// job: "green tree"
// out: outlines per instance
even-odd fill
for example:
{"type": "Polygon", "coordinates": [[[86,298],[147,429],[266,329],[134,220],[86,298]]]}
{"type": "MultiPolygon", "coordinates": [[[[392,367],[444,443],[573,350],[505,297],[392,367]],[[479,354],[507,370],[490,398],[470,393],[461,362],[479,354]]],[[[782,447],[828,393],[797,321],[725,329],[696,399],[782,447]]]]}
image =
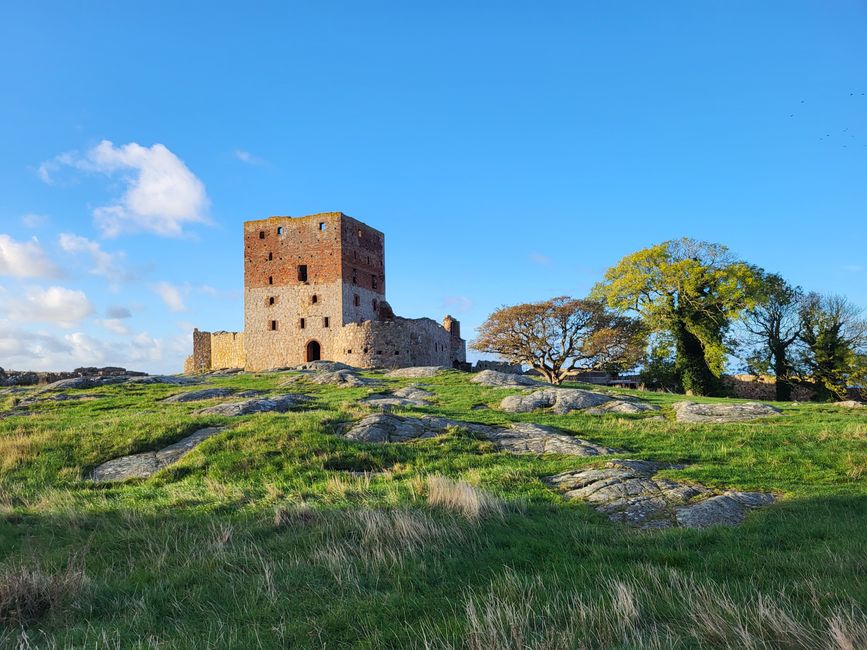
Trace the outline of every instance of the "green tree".
{"type": "Polygon", "coordinates": [[[775,378],[776,400],[781,401],[791,400],[795,359],[792,351],[795,345],[799,343],[801,334],[801,323],[800,312],[803,294],[799,287],[793,287],[777,274],[762,274],[761,301],[755,306],[745,312],[743,323],[745,329],[749,334],[747,343],[751,352],[748,363],[758,372],[764,374],[770,370],[775,378]]]}
{"type": "Polygon", "coordinates": [[[638,320],[612,312],[599,300],[558,297],[547,301],[503,307],[493,312],[478,330],[479,335],[471,344],[471,348],[480,352],[496,354],[512,362],[530,365],[554,384],[560,384],[573,369],[619,371],[634,367],[643,354],[646,340],[643,328],[638,320]]]}
{"type": "Polygon", "coordinates": [[[637,312],[651,331],[665,333],[673,339],[675,347],[676,371],[687,393],[699,395],[722,394],[721,376],[729,350],[725,338],[731,322],[756,303],[761,283],[758,269],[734,258],[725,246],[684,238],[665,242],[628,255],[606,272],[604,281],[595,288],[595,295],[604,297],[612,308],[637,312]]]}
{"type": "Polygon", "coordinates": [[[804,299],[801,310],[801,338],[807,349],[803,360],[816,385],[819,399],[845,399],[849,386],[867,381],[867,322],[861,317],[862,311],[843,297],[834,295],[827,296],[811,293],[804,299]]]}

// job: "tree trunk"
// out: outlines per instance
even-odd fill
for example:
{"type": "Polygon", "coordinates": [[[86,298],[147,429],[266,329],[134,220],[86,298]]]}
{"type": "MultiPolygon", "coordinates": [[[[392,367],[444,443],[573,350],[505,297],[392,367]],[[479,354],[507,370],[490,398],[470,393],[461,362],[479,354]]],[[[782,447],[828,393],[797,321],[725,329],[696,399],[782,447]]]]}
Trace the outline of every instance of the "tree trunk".
{"type": "Polygon", "coordinates": [[[708,366],[700,340],[688,330],[683,323],[677,323],[673,329],[676,342],[677,370],[684,388],[688,395],[706,396],[720,395],[722,391],[721,381],[713,373],[708,366]]]}
{"type": "Polygon", "coordinates": [[[789,366],[785,349],[780,350],[772,350],[774,361],[775,385],[775,397],[776,401],[790,401],[792,394],[792,384],[789,378],[789,366]]]}

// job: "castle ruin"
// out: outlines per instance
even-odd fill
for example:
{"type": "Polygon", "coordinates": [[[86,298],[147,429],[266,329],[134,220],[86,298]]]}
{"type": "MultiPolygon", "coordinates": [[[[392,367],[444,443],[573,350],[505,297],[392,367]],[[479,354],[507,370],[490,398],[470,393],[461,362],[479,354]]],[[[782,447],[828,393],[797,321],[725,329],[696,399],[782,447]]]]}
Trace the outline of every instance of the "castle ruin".
{"type": "Polygon", "coordinates": [[[299,217],[273,217],[244,223],[244,332],[208,332],[193,330],[193,353],[185,362],[185,373],[240,367],[253,372],[296,365],[325,359],[363,368],[393,368],[429,365],[460,367],[466,362],[465,342],[460,335],[460,323],[449,315],[440,324],[428,318],[411,319],[396,317],[385,298],[384,234],[338,211],[299,217]]]}

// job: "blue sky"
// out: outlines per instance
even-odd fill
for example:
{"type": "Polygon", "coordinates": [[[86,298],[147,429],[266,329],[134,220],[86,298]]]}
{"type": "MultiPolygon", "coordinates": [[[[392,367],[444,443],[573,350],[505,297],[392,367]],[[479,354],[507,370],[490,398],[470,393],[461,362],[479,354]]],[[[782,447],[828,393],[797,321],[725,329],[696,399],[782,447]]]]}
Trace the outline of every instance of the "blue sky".
{"type": "Polygon", "coordinates": [[[242,328],[241,223],[246,219],[340,210],[385,231],[388,299],[400,315],[440,317],[449,311],[461,320],[467,336],[499,305],[588,292],[607,267],[632,251],[670,238],[689,236],[727,244],[739,255],[809,289],[841,293],[867,305],[867,2],[723,2],[406,3],[217,3],[170,2],[6,3],[0,11],[0,367],[49,369],[112,364],[153,371],[178,371],[190,345],[189,330],[242,328]]]}

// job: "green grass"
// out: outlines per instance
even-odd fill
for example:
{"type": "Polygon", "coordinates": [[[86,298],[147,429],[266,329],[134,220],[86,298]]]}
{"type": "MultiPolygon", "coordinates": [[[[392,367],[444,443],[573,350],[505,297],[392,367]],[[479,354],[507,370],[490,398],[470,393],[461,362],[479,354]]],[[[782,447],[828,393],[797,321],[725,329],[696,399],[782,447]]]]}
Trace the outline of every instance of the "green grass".
{"type": "MultiPolygon", "coordinates": [[[[431,407],[408,410],[487,424],[521,420],[553,425],[583,438],[628,451],[627,457],[686,462],[689,466],[668,475],[714,487],[775,492],[779,503],[755,512],[737,529],[639,531],[613,524],[583,504],[567,501],[544,485],[542,477],[601,460],[509,455],[461,431],[405,444],[375,445],[352,443],[335,434],[342,424],[368,413],[357,400],[380,389],[319,386],[301,383],[279,388],[286,375],[267,374],[214,378],[212,385],[308,394],[314,399],[303,411],[232,418],[194,415],[204,404],[162,404],[160,399],[188,388],[159,385],[110,386],[82,392],[104,396],[99,400],[41,403],[24,414],[0,419],[0,647],[177,648],[331,647],[530,648],[844,647],[847,634],[857,648],[867,634],[867,412],[816,404],[778,404],[785,416],[754,423],[691,425],[675,423],[670,405],[683,397],[650,393],[640,395],[663,408],[664,421],[649,420],[649,415],[505,414],[491,407],[513,390],[481,388],[457,372],[419,381],[437,394],[431,407]],[[146,480],[106,486],[84,480],[91,468],[117,456],[162,448],[202,426],[227,425],[177,464],[146,480]],[[428,503],[426,479],[435,474],[466,482],[503,503],[478,519],[428,503]],[[54,592],[35,616],[3,615],[3,587],[25,575],[33,593],[54,592]]],[[[389,388],[411,384],[392,379],[389,388]]]]}

